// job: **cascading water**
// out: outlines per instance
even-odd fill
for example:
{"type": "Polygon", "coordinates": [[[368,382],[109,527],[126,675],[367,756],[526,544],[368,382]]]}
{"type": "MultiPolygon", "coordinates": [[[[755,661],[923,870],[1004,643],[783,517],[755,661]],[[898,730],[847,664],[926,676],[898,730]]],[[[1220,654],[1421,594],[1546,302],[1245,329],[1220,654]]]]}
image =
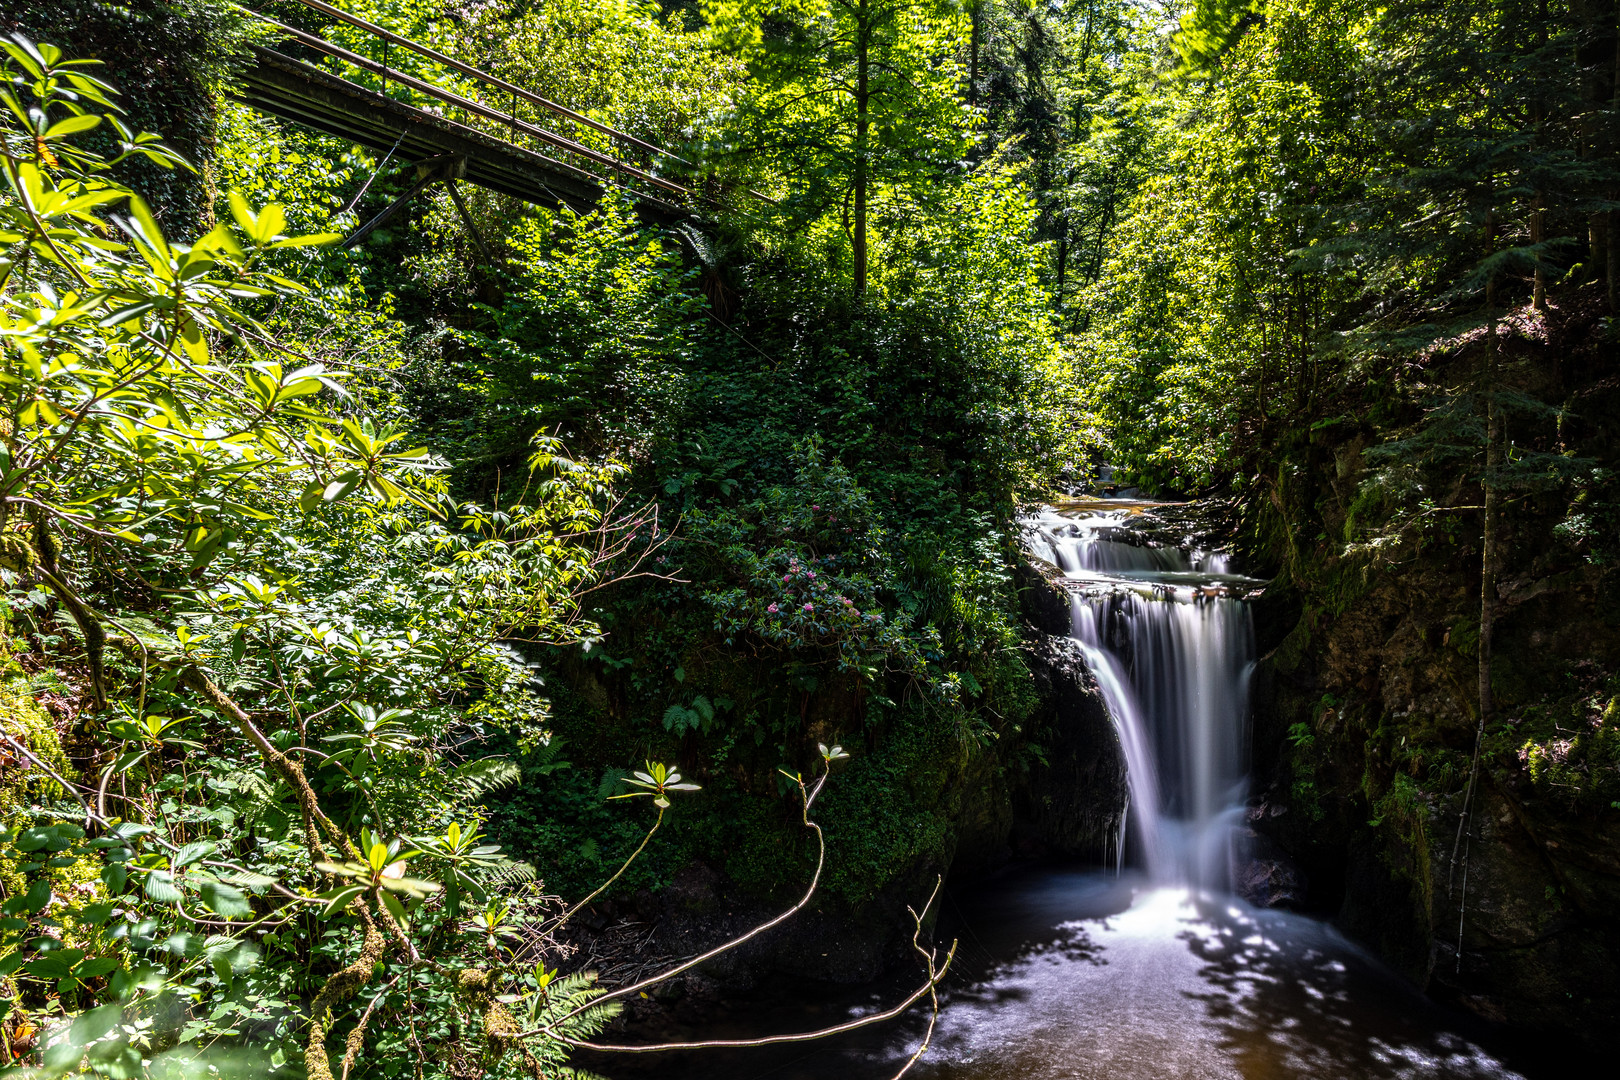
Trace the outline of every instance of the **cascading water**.
{"type": "MultiPolygon", "coordinates": [[[[1287,911],[1255,907],[1229,891],[1232,848],[1244,798],[1248,688],[1254,646],[1245,596],[1259,582],[1232,574],[1224,558],[1189,545],[1154,545],[1134,515],[1169,516],[1139,503],[1102,501],[1049,510],[1027,524],[1031,552],[1063,568],[1073,594],[1072,633],[1105,697],[1127,759],[1131,797],[1122,819],[1113,872],[1045,865],[972,886],[948,880],[939,940],[960,939],[961,947],[937,1017],[916,1009],[897,1031],[869,1027],[846,1043],[782,1045],[776,1058],[748,1048],[733,1058],[693,1057],[685,1069],[659,1067],[664,1080],[708,1080],[715,1075],[770,1076],[779,1080],[831,1080],[907,1073],[923,1080],[1052,1080],[1057,1077],[1106,1077],[1110,1080],[1524,1080],[1462,1033],[1469,1021],[1439,1009],[1324,923],[1287,911]],[[1147,873],[1121,872],[1119,849],[1147,873]],[[912,1055],[924,1040],[931,1049],[919,1063],[912,1055]]],[[[766,1004],[739,1036],[823,1026],[832,1010],[865,1017],[915,985],[915,971],[904,970],[886,994],[865,988],[806,1009],[795,997],[775,1012],[766,1004]]]]}
{"type": "MultiPolygon", "coordinates": [[[[1324,923],[1288,911],[1255,907],[1230,892],[1232,851],[1244,798],[1248,694],[1254,644],[1245,596],[1260,582],[1233,574],[1223,557],[1189,545],[1155,545],[1134,515],[1169,516],[1142,503],[1100,501],[1049,510],[1027,523],[1030,551],[1062,568],[1073,593],[1072,631],[1114,719],[1127,762],[1131,796],[1122,818],[1113,872],[1045,865],[972,887],[956,878],[947,882],[938,940],[960,940],[952,981],[941,990],[938,1015],[915,1009],[896,1031],[868,1027],[848,1042],[782,1045],[776,1058],[741,1049],[736,1058],[693,1057],[688,1068],[658,1067],[664,1080],[707,1080],[717,1074],[819,1080],[907,1074],[926,1080],[1053,1080],[1058,1077],[1156,1080],[1525,1080],[1464,1034],[1473,1022],[1439,1009],[1324,923]],[[1121,871],[1119,849],[1147,874],[1121,871]]],[[[862,988],[836,1000],[762,1005],[743,1036],[823,1026],[833,1011],[865,1017],[915,985],[916,972],[905,970],[885,994],[862,988]]],[[[1561,1078],[1569,1073],[1549,1069],[1531,1075],[1561,1078]]]]}
{"type": "Polygon", "coordinates": [[[1093,503],[1078,511],[1049,511],[1029,523],[1032,550],[1060,567],[1073,585],[1073,632],[1097,681],[1119,733],[1130,777],[1132,834],[1149,875],[1156,881],[1223,888],[1231,881],[1232,844],[1244,794],[1244,766],[1249,674],[1253,664],[1253,640],[1248,609],[1231,591],[1250,581],[1231,573],[1225,557],[1217,553],[1134,542],[1127,523],[1143,505],[1093,503]]]}

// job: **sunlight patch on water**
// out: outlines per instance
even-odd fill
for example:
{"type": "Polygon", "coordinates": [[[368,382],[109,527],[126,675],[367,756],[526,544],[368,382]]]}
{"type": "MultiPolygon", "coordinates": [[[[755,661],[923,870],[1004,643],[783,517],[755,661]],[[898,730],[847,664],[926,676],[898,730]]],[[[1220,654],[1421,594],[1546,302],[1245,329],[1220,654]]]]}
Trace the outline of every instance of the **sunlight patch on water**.
{"type": "MultiPolygon", "coordinates": [[[[1124,910],[1062,920],[1034,946],[994,968],[972,988],[953,992],[941,1018],[934,1051],[920,1073],[941,1080],[1268,1080],[1294,1077],[1330,1080],[1513,1080],[1517,1075],[1475,1045],[1437,1025],[1435,1009],[1324,924],[1299,915],[1252,908],[1240,901],[1187,888],[1138,888],[1124,910]]],[[[1043,891],[1027,912],[1038,917],[1049,907],[1043,891]]],[[[1018,912],[998,909],[995,917],[1016,921],[1018,912]]]]}

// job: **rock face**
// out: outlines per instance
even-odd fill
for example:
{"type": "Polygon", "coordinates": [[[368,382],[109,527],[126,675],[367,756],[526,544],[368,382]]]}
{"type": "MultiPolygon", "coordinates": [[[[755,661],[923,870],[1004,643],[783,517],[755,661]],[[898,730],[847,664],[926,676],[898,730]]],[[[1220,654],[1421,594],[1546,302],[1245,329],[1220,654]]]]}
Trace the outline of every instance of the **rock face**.
{"type": "Polygon", "coordinates": [[[1267,819],[1287,813],[1286,807],[1262,801],[1248,812],[1248,827],[1243,836],[1248,857],[1237,867],[1233,888],[1240,896],[1259,907],[1306,908],[1309,894],[1308,879],[1297,864],[1272,838],[1267,829],[1267,819]]]}
{"type": "Polygon", "coordinates": [[[1521,399],[1505,422],[1512,453],[1580,464],[1582,477],[1505,485],[1493,534],[1495,595],[1483,597],[1482,457],[1475,445],[1427,449],[1434,405],[1348,385],[1332,394],[1309,429],[1291,427],[1257,454],[1238,529],[1255,562],[1277,566],[1279,575],[1253,609],[1262,660],[1254,676],[1253,791],[1272,809],[1253,825],[1304,871],[1306,905],[1326,914],[1433,994],[1531,1034],[1547,1054],[1572,1046],[1611,1051],[1620,1027],[1620,498],[1620,395],[1611,310],[1595,284],[1502,322],[1500,338],[1462,338],[1412,361],[1427,387],[1476,385],[1487,367],[1521,399]],[[1495,618],[1489,669],[1495,714],[1480,724],[1479,673],[1481,609],[1488,598],[1495,618]]]}
{"type": "Polygon", "coordinates": [[[1070,599],[1056,568],[1033,560],[1020,569],[1019,583],[1031,639],[1029,661],[1041,695],[1042,711],[1030,724],[1030,734],[1041,753],[1027,767],[1023,782],[1014,792],[1014,846],[1022,855],[1055,854],[1086,856],[1105,863],[1114,857],[1128,792],[1126,770],[1117,735],[1103,699],[1070,633],[1070,599]]]}
{"type": "Polygon", "coordinates": [[[1255,679],[1255,787],[1267,812],[1250,816],[1257,833],[1302,869],[1301,904],[1328,915],[1421,986],[1490,1020],[1598,1049],[1620,1031],[1620,812],[1575,791],[1533,779],[1524,750],[1543,721],[1600,736],[1607,721],[1582,721],[1583,695],[1612,693],[1601,675],[1620,664],[1619,638],[1596,573],[1578,572],[1535,578],[1537,557],[1527,544],[1504,591],[1519,599],[1501,608],[1494,679],[1502,721],[1483,739],[1476,768],[1475,658],[1468,635],[1479,587],[1466,558],[1426,558],[1368,577],[1371,584],[1335,613],[1309,592],[1272,589],[1256,615],[1271,638],[1255,679]]]}
{"type": "Polygon", "coordinates": [[[1620,911],[1620,829],[1613,820],[1571,819],[1494,777],[1476,796],[1475,822],[1465,839],[1455,883],[1450,871],[1436,885],[1431,909],[1436,933],[1432,981],[1484,1016],[1539,1030],[1576,1028],[1580,1038],[1612,1044],[1620,1024],[1620,938],[1615,923],[1620,911]],[[1455,934],[1460,926],[1462,950],[1459,968],[1455,934]],[[1467,873],[1466,894],[1459,878],[1467,873]]]}

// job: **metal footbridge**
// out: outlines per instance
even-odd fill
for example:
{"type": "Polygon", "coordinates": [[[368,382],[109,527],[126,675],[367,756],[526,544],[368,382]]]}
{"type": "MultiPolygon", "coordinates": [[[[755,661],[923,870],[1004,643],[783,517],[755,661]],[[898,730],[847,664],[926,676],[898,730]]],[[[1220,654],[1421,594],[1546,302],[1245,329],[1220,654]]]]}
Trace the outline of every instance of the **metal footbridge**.
{"type": "Polygon", "coordinates": [[[355,244],[436,180],[446,183],[477,244],[484,246],[455,186],[458,179],[538,205],[588,212],[611,190],[626,192],[645,221],[667,224],[687,218],[716,200],[662,173],[695,173],[690,162],[530,91],[319,0],[296,0],[300,5],[369,35],[380,57],[364,55],[317,35],[251,12],[284,35],[277,48],[256,45],[234,95],[250,108],[354,142],[416,167],[416,182],[396,202],[349,237],[346,246],[355,244]],[[398,49],[455,74],[455,90],[415,76],[397,66],[400,59],[414,63],[398,49]],[[337,62],[341,75],[307,57],[337,62]]]}

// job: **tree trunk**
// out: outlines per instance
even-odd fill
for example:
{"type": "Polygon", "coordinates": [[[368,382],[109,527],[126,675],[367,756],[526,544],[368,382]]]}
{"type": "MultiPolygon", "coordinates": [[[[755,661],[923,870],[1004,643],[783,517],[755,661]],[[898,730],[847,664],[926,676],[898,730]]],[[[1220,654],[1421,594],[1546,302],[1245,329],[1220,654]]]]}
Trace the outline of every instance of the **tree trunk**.
{"type": "MultiPolygon", "coordinates": [[[[1478,647],[1478,690],[1480,723],[1482,732],[1494,716],[1495,706],[1491,680],[1494,622],[1497,604],[1497,580],[1500,538],[1499,475],[1503,462],[1503,420],[1497,399],[1498,337],[1496,302],[1496,279],[1493,273],[1486,283],[1487,327],[1487,349],[1485,383],[1487,419],[1487,441],[1484,474],[1482,480],[1484,494],[1483,505],[1482,577],[1480,601],[1480,625],[1478,647]]],[[[1494,247],[1495,214],[1487,215],[1487,251],[1494,247]]]]}
{"type": "MultiPolygon", "coordinates": [[[[1620,238],[1616,232],[1615,210],[1607,212],[1607,247],[1605,271],[1608,303],[1611,314],[1617,311],[1617,260],[1617,250],[1620,246],[1620,238]]],[[[1614,157],[1615,124],[1620,122],[1620,31],[1616,35],[1611,90],[1611,121],[1608,134],[1610,157],[1614,157]]],[[[1620,191],[1610,190],[1610,201],[1620,199],[1620,191]]]]}
{"type": "MultiPolygon", "coordinates": [[[[1545,242],[1546,193],[1538,187],[1533,196],[1530,225],[1532,245],[1537,248],[1534,255],[1535,265],[1531,309],[1540,312],[1546,311],[1546,275],[1544,254],[1538,247],[1545,242]]],[[[1544,101],[1537,97],[1530,103],[1531,126],[1534,133],[1532,146],[1539,147],[1545,137],[1547,110],[1544,101]]],[[[1539,0],[1536,23],[1537,51],[1544,54],[1549,40],[1547,34],[1549,24],[1547,0],[1539,0]]]]}
{"type": "MultiPolygon", "coordinates": [[[[1572,52],[1580,104],[1574,130],[1575,156],[1584,163],[1601,157],[1599,123],[1597,116],[1602,95],[1596,79],[1597,62],[1592,53],[1592,44],[1596,37],[1599,3],[1571,1],[1570,12],[1575,31],[1572,52]]],[[[1602,274],[1605,257],[1606,224],[1600,211],[1585,214],[1587,229],[1587,251],[1580,267],[1580,277],[1574,284],[1584,284],[1595,280],[1602,274]]],[[[1587,188],[1583,194],[1598,195],[1598,190],[1587,188]]]]}
{"type": "Polygon", "coordinates": [[[1059,311],[1063,310],[1067,253],[1067,235],[1060,235],[1057,248],[1057,271],[1056,306],[1059,311]]]}
{"type": "Polygon", "coordinates": [[[1545,199],[1543,191],[1536,191],[1530,225],[1532,245],[1538,248],[1535,254],[1535,265],[1531,308],[1537,311],[1546,311],[1546,275],[1542,252],[1538,249],[1545,239],[1545,199]]]}
{"type": "Polygon", "coordinates": [[[970,9],[971,29],[970,62],[970,77],[968,95],[970,105],[976,106],[978,101],[979,64],[981,43],[981,2],[970,9]]]}
{"type": "MultiPolygon", "coordinates": [[[[1499,535],[1499,495],[1497,478],[1493,474],[1500,469],[1502,462],[1502,419],[1492,392],[1488,405],[1487,447],[1484,486],[1484,518],[1478,659],[1478,689],[1481,724],[1488,724],[1494,716],[1495,707],[1491,679],[1492,648],[1496,605],[1499,535]]],[[[1487,382],[1488,388],[1494,380],[1494,332],[1491,341],[1493,378],[1487,382]]]]}
{"type": "Polygon", "coordinates": [[[869,133],[869,60],[871,23],[867,0],[861,0],[857,15],[857,69],[854,198],[853,260],[854,264],[854,292],[857,298],[864,296],[867,283],[867,213],[869,133]]]}
{"type": "MultiPolygon", "coordinates": [[[[1609,211],[1605,216],[1607,220],[1607,251],[1605,269],[1608,306],[1612,314],[1617,310],[1617,292],[1616,287],[1617,265],[1617,241],[1614,211],[1609,211]]],[[[1620,193],[1611,193],[1611,199],[1620,199],[1620,193]]]]}

